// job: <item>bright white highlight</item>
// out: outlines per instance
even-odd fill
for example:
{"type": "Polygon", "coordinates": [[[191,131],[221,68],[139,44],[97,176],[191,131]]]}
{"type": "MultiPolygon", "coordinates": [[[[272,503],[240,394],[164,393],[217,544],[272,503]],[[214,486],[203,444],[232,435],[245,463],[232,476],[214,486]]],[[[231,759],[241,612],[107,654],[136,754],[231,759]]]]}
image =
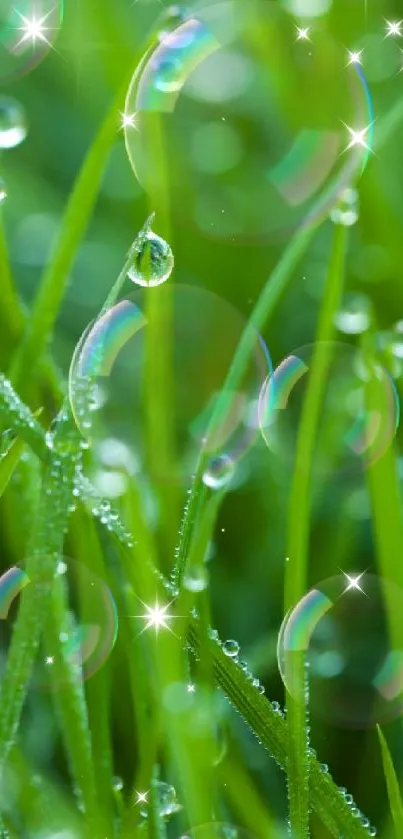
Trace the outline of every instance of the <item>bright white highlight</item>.
{"type": "Polygon", "coordinates": [[[303,28],[296,26],[297,32],[297,36],[296,40],[298,41],[301,40],[305,40],[310,41],[310,35],[309,37],[310,27],[307,27],[303,28]]]}
{"type": "Polygon", "coordinates": [[[50,27],[44,25],[51,12],[49,12],[41,18],[36,18],[34,14],[32,18],[27,17],[16,10],[21,20],[23,25],[19,27],[23,34],[18,43],[17,46],[29,41],[35,46],[38,40],[50,46],[50,43],[45,33],[50,31],[50,27]]]}
{"type": "Polygon", "coordinates": [[[357,64],[361,65],[362,63],[362,57],[363,49],[362,49],[358,51],[352,51],[348,50],[349,61],[347,66],[351,65],[352,64],[357,64]]]}
{"type": "Polygon", "coordinates": [[[402,30],[403,20],[397,21],[390,21],[386,20],[386,37],[401,37],[403,33],[402,34],[402,30]]]}

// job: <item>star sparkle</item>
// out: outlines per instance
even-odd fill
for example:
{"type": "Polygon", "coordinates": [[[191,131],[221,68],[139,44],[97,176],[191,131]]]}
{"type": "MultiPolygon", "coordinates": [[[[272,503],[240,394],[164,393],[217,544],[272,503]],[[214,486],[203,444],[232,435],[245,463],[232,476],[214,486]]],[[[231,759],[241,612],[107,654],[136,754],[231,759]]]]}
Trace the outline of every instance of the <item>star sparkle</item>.
{"type": "Polygon", "coordinates": [[[301,40],[305,40],[310,41],[310,27],[298,27],[297,25],[296,29],[297,31],[297,35],[296,39],[297,41],[301,40]]]}
{"type": "Polygon", "coordinates": [[[385,19],[386,25],[386,33],[385,37],[401,37],[403,33],[402,30],[403,20],[397,21],[389,21],[385,19]]]}
{"type": "Polygon", "coordinates": [[[157,598],[155,604],[151,606],[146,604],[142,601],[141,602],[146,611],[143,615],[130,616],[140,618],[146,621],[146,625],[140,633],[140,635],[147,630],[154,628],[156,637],[158,635],[160,630],[167,630],[174,634],[175,634],[168,623],[179,616],[173,615],[168,611],[173,601],[171,601],[164,605],[160,605],[157,598]]]}
{"type": "Polygon", "coordinates": [[[365,575],[365,571],[358,575],[354,576],[343,571],[342,572],[348,582],[344,591],[355,590],[359,591],[366,596],[368,596],[360,586],[360,580],[365,575]]]}
{"type": "Polygon", "coordinates": [[[344,150],[345,152],[352,148],[361,147],[369,151],[372,151],[367,139],[368,132],[369,132],[373,124],[373,122],[363,128],[355,129],[343,122],[343,124],[349,133],[350,137],[350,141],[344,150]]]}
{"type": "Polygon", "coordinates": [[[195,693],[195,685],[191,683],[187,685],[187,692],[190,693],[195,693]]]}
{"type": "Polygon", "coordinates": [[[128,128],[126,127],[131,127],[138,130],[135,120],[136,120],[136,113],[132,113],[120,112],[121,120],[121,129],[128,128]]]}
{"type": "Polygon", "coordinates": [[[53,664],[54,662],[54,657],[52,656],[47,656],[45,659],[45,664],[48,666],[53,664]]]}
{"type": "Polygon", "coordinates": [[[135,806],[142,803],[148,803],[148,795],[149,791],[143,792],[139,792],[136,790],[135,792],[137,797],[135,801],[133,802],[133,806],[135,806]]]}
{"type": "Polygon", "coordinates": [[[16,46],[18,47],[25,42],[30,42],[35,46],[38,41],[50,46],[52,45],[45,33],[50,32],[52,28],[45,25],[46,21],[53,10],[49,11],[47,14],[40,18],[36,18],[34,14],[30,19],[17,10],[16,11],[22,22],[22,26],[17,28],[23,33],[19,41],[16,46]]]}
{"type": "Polygon", "coordinates": [[[362,59],[363,49],[362,49],[358,51],[352,51],[348,50],[348,56],[349,58],[347,66],[349,66],[353,64],[357,64],[362,65],[362,59]]]}

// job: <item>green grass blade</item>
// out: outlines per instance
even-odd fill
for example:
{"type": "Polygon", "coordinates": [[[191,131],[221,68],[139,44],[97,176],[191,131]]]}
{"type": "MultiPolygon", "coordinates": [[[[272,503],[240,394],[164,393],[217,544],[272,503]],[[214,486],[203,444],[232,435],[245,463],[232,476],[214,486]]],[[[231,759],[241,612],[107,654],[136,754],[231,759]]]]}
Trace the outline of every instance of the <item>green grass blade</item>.
{"type": "MultiPolygon", "coordinates": [[[[326,354],[314,351],[298,434],[288,518],[288,538],[287,555],[289,559],[285,567],[285,608],[286,612],[298,602],[306,590],[311,498],[311,485],[310,469],[315,446],[330,357],[326,354]]],[[[307,756],[309,743],[307,729],[307,694],[305,680],[304,653],[300,656],[293,656],[292,682],[296,687],[296,698],[287,691],[288,735],[288,788],[291,830],[300,839],[309,836],[309,778],[307,756]]],[[[335,230],[334,243],[330,261],[328,277],[316,335],[316,342],[331,341],[334,331],[334,315],[340,304],[343,287],[345,250],[345,228],[339,225],[335,230]]]]}
{"type": "Polygon", "coordinates": [[[396,839],[400,839],[403,835],[403,804],[401,796],[400,787],[391,756],[386,740],[379,725],[378,724],[377,729],[379,738],[384,772],[388,794],[391,813],[395,829],[396,839]]]}
{"type": "Polygon", "coordinates": [[[0,497],[3,495],[14,472],[20,460],[24,447],[24,442],[17,438],[12,443],[5,454],[0,458],[0,497]]]}
{"type": "MultiPolygon", "coordinates": [[[[220,642],[211,639],[209,643],[216,685],[221,688],[229,701],[238,712],[257,739],[281,767],[286,771],[288,742],[287,722],[282,715],[273,709],[270,702],[256,690],[236,662],[224,654],[220,642]]],[[[310,753],[310,779],[309,796],[310,804],[335,839],[345,836],[349,839],[368,839],[368,830],[354,814],[328,772],[324,772],[314,755],[310,753]]],[[[198,655],[200,643],[198,621],[192,620],[189,627],[188,639],[192,653],[198,655]]]]}

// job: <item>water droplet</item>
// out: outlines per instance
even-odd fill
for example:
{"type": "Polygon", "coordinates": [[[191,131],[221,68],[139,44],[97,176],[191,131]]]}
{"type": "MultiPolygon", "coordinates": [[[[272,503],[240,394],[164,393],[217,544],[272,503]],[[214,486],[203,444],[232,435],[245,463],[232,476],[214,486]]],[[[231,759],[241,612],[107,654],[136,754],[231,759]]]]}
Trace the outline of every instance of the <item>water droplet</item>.
{"type": "Polygon", "coordinates": [[[355,224],[359,217],[359,201],[358,192],[352,188],[346,188],[343,192],[338,203],[330,213],[330,219],[336,224],[347,226],[351,226],[355,224]]]}
{"type": "Polygon", "coordinates": [[[9,149],[17,146],[24,140],[27,135],[27,124],[25,111],[22,105],[18,101],[11,97],[4,95],[0,95],[0,149],[9,149]]]}
{"type": "Polygon", "coordinates": [[[209,575],[207,569],[203,566],[196,566],[198,567],[190,568],[184,578],[184,586],[189,591],[197,593],[206,589],[209,581],[209,575]]]}
{"type": "Polygon", "coordinates": [[[169,816],[181,810],[182,808],[177,799],[175,787],[164,782],[157,782],[155,787],[159,803],[159,812],[160,816],[169,816]]]}
{"type": "Polygon", "coordinates": [[[128,270],[128,276],[135,283],[142,286],[152,287],[157,286],[165,282],[171,275],[174,265],[174,257],[171,249],[168,243],[151,230],[151,225],[154,218],[154,214],[152,214],[138,235],[130,251],[132,262],[128,270]]]}
{"type": "Polygon", "coordinates": [[[6,185],[4,180],[0,175],[0,203],[5,201],[7,197],[7,190],[6,185]]]}
{"type": "Polygon", "coordinates": [[[225,654],[229,657],[237,657],[238,653],[239,653],[240,647],[237,641],[232,639],[229,639],[224,642],[222,647],[225,654]]]}
{"type": "Polygon", "coordinates": [[[371,319],[370,301],[365,295],[355,294],[353,295],[347,295],[339,312],[335,315],[334,322],[339,331],[344,333],[353,335],[363,333],[369,328],[371,319]]]}
{"type": "Polygon", "coordinates": [[[114,792],[115,791],[120,791],[123,789],[124,783],[123,785],[123,780],[118,776],[114,776],[113,779],[112,783],[114,792]]]}
{"type": "Polygon", "coordinates": [[[183,9],[178,5],[172,5],[166,9],[166,12],[160,29],[157,34],[158,40],[163,41],[171,31],[174,31],[178,27],[187,19],[183,9]]]}
{"type": "Polygon", "coordinates": [[[203,481],[205,485],[213,489],[218,489],[224,487],[231,479],[234,473],[234,463],[228,455],[221,455],[211,459],[209,464],[203,475],[203,481]]]}

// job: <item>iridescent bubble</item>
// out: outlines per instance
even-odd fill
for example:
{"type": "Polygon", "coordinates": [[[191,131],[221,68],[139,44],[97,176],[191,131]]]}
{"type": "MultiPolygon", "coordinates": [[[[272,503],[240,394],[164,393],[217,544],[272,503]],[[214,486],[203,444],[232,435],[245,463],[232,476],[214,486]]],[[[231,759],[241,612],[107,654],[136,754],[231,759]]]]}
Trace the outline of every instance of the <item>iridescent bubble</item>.
{"type": "Polygon", "coordinates": [[[0,81],[4,84],[10,83],[25,75],[41,63],[52,48],[62,24],[64,7],[64,0],[18,0],[18,4],[11,0],[2,0],[0,10],[0,81]]]}
{"type": "Polygon", "coordinates": [[[324,27],[315,31],[315,48],[296,38],[295,18],[277,3],[263,0],[247,5],[230,0],[200,9],[157,42],[154,49],[148,52],[132,77],[124,111],[137,116],[124,127],[127,152],[136,177],[151,197],[159,192],[162,175],[157,144],[163,142],[164,160],[169,160],[169,175],[164,182],[174,220],[195,225],[203,234],[232,241],[277,241],[288,237],[301,225],[309,226],[326,217],[343,191],[358,179],[366,163],[372,143],[372,106],[362,67],[353,64],[347,67],[345,46],[336,42],[324,27]],[[365,133],[365,143],[353,142],[351,131],[365,133]],[[249,37],[252,31],[259,32],[259,38],[249,37]]]}
{"type": "Polygon", "coordinates": [[[8,149],[17,146],[26,138],[28,129],[25,111],[22,105],[16,99],[1,94],[0,99],[0,149],[8,149]]]}
{"type": "Polygon", "coordinates": [[[155,215],[153,214],[137,237],[131,250],[132,262],[128,270],[128,275],[131,280],[138,285],[151,287],[160,285],[170,277],[174,266],[174,258],[173,253],[168,243],[151,230],[151,224],[155,215]]]}
{"type": "Polygon", "coordinates": [[[148,301],[156,301],[156,296],[147,297],[149,289],[140,289],[114,306],[89,327],[78,344],[70,367],[69,388],[71,405],[77,424],[86,439],[92,442],[95,460],[102,440],[114,438],[134,452],[134,461],[153,465],[153,479],[161,481],[186,482],[193,473],[200,453],[204,453],[207,463],[220,465],[210,467],[215,478],[228,480],[228,473],[256,439],[259,430],[246,425],[246,414],[250,402],[257,399],[270,364],[267,350],[258,332],[252,334],[252,352],[235,388],[226,382],[230,367],[245,326],[244,318],[230,304],[202,288],[167,283],[158,289],[158,305],[147,309],[148,301]],[[164,435],[157,438],[158,458],[147,431],[147,387],[151,387],[151,395],[154,412],[163,412],[157,421],[164,435]],[[100,386],[103,394],[102,404],[97,408],[92,398],[93,389],[100,386]],[[151,352],[160,354],[157,367],[152,366],[151,352]]]}
{"type": "MultiPolygon", "coordinates": [[[[116,640],[118,628],[118,619],[115,603],[107,584],[82,563],[64,557],[58,563],[54,577],[50,597],[60,618],[56,622],[50,603],[44,619],[39,648],[32,677],[32,689],[45,690],[62,689],[72,675],[79,681],[87,680],[102,667],[112,650],[116,640]]],[[[6,656],[12,630],[19,608],[19,594],[26,588],[30,590],[30,596],[35,597],[35,587],[40,591],[41,579],[35,579],[19,566],[13,566],[0,577],[0,683],[6,663],[6,656]]]]}
{"type": "MultiPolygon", "coordinates": [[[[376,360],[366,358],[361,351],[351,345],[334,342],[320,342],[299,348],[285,358],[266,381],[261,392],[259,404],[259,418],[261,431],[268,448],[292,470],[295,466],[297,439],[308,387],[319,369],[324,377],[311,467],[313,474],[325,476],[358,471],[379,459],[391,443],[399,422],[399,401],[393,381],[386,369],[376,360]]],[[[320,385],[315,386],[317,396],[320,385]]]]}
{"type": "Polygon", "coordinates": [[[316,584],[286,616],[280,630],[278,642],[278,660],[281,676],[288,691],[296,698],[300,696],[301,687],[294,675],[302,656],[305,663],[311,713],[331,724],[343,727],[366,728],[401,716],[403,709],[403,639],[401,619],[403,604],[403,590],[391,582],[367,573],[344,573],[316,584]]]}

